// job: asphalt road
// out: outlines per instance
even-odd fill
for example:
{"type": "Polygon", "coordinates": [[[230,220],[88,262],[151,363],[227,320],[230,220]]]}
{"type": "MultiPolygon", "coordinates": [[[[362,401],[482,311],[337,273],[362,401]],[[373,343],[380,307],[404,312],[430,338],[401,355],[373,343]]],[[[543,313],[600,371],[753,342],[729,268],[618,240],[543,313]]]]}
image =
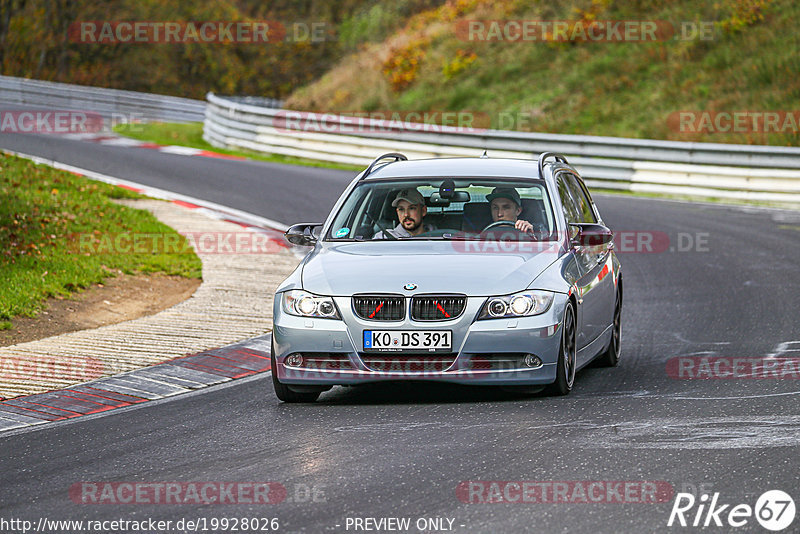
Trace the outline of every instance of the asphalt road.
{"type": "MultiPolygon", "coordinates": [[[[274,397],[268,375],[90,418],[49,425],[36,430],[0,436],[0,519],[59,520],[279,518],[281,532],[358,532],[354,518],[411,517],[409,532],[417,532],[418,518],[448,518],[453,532],[700,532],[700,528],[667,526],[675,495],[656,503],[619,503],[612,492],[605,503],[471,503],[457,488],[467,481],[579,481],[584,489],[593,481],[650,481],[679,492],[701,487],[721,504],[750,504],[767,490],[783,490],[799,502],[800,407],[797,379],[676,379],[669,376],[667,361],[680,356],[758,357],[800,355],[798,252],[800,213],[670,202],[602,194],[595,199],[607,223],[616,230],[666,233],[672,251],[621,253],[625,290],[622,361],[617,369],[590,368],[579,373],[573,393],[566,398],[520,397],[493,390],[407,383],[331,390],[314,405],[284,405],[274,397]],[[287,489],[287,498],[278,504],[75,504],[68,489],[81,482],[191,482],[195,481],[279,482],[287,489]]],[[[54,138],[0,135],[0,146],[194,196],[288,223],[322,218],[353,173],[301,167],[167,155],[148,150],[115,148],[54,138]]],[[[752,516],[741,528],[709,526],[702,532],[766,532],[752,516]]],[[[783,532],[800,532],[799,518],[783,532]]],[[[685,513],[690,525],[699,507],[685,513]]]]}

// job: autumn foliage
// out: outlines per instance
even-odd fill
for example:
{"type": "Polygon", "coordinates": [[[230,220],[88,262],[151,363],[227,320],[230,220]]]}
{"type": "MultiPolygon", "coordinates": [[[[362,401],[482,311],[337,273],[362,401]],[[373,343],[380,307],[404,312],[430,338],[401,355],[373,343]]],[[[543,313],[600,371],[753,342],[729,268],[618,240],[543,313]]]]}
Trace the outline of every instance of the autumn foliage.
{"type": "MultiPolygon", "coordinates": [[[[0,65],[2,74],[39,79],[201,98],[209,91],[225,94],[243,94],[282,98],[292,90],[313,80],[330,68],[343,53],[343,45],[337,37],[338,26],[353,19],[352,14],[362,12],[375,3],[368,0],[345,0],[334,2],[313,2],[309,0],[282,0],[267,2],[255,0],[183,0],[179,2],[164,2],[160,0],[113,0],[102,2],[91,0],[0,0],[0,65]],[[276,21],[284,31],[281,39],[265,43],[206,43],[198,42],[164,43],[87,43],[75,38],[75,26],[85,21],[108,22],[113,25],[123,21],[189,22],[196,21],[276,21]],[[313,36],[309,30],[313,24],[317,31],[313,36]]],[[[432,2],[417,2],[423,7],[432,2]]]]}

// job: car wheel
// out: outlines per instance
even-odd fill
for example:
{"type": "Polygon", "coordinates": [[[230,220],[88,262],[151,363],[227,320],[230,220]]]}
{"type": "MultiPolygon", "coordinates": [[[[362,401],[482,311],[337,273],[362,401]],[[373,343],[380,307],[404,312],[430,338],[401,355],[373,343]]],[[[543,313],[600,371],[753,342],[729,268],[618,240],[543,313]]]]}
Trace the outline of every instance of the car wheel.
{"type": "Polygon", "coordinates": [[[571,302],[568,301],[562,325],[562,334],[557,366],[556,381],[548,387],[548,392],[553,395],[568,395],[572,389],[574,382],[577,362],[576,357],[576,324],[574,310],[571,302]]]}
{"type": "Polygon", "coordinates": [[[599,365],[605,367],[614,367],[618,365],[620,357],[621,341],[621,314],[622,304],[621,293],[618,289],[616,293],[615,306],[613,320],[612,335],[607,348],[596,360],[599,365]]]}
{"type": "Polygon", "coordinates": [[[293,391],[288,385],[280,383],[277,378],[277,369],[276,360],[274,354],[274,344],[271,347],[271,369],[272,381],[275,393],[279,400],[288,403],[308,403],[315,402],[323,390],[314,391],[307,391],[301,392],[293,391]]]}

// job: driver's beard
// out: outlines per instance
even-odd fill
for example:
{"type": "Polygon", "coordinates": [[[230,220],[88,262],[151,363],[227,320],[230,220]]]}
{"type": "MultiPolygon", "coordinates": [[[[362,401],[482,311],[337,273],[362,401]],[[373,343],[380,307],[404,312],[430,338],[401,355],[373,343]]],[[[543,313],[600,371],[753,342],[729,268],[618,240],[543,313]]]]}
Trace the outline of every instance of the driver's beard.
{"type": "Polygon", "coordinates": [[[415,222],[414,226],[410,228],[408,228],[405,224],[405,220],[402,224],[403,228],[405,228],[408,232],[413,234],[421,225],[422,224],[422,220],[416,223],[413,219],[408,219],[412,222],[415,222]]]}

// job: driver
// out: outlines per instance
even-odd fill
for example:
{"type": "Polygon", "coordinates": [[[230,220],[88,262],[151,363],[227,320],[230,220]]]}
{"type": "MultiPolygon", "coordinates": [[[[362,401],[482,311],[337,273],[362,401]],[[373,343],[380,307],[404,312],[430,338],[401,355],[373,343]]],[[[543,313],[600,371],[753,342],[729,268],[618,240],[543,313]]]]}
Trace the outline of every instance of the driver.
{"type": "Polygon", "coordinates": [[[486,197],[490,204],[490,210],[494,222],[505,221],[514,222],[514,226],[518,231],[529,233],[533,231],[533,225],[529,221],[517,219],[522,211],[520,195],[514,188],[497,187],[486,197]]]}
{"type": "MultiPolygon", "coordinates": [[[[427,208],[422,194],[415,188],[407,188],[400,191],[391,204],[396,210],[399,223],[395,228],[386,230],[386,232],[397,238],[407,238],[417,236],[425,232],[436,229],[431,225],[423,225],[423,219],[427,212],[427,208]]],[[[374,235],[373,239],[387,239],[382,230],[374,235]]]]}

